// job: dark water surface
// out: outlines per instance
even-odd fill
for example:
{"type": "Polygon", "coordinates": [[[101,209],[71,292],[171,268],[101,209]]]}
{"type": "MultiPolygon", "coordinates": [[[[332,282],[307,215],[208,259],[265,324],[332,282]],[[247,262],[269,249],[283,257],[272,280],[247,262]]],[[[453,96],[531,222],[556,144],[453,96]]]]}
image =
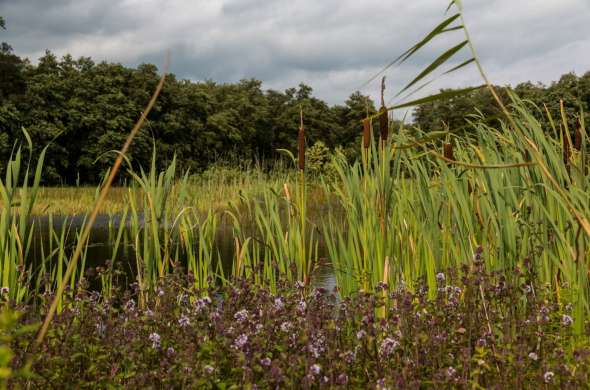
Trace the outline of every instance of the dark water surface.
{"type": "MultiPolygon", "coordinates": [[[[34,226],[34,236],[28,258],[37,265],[53,250],[57,247],[55,235],[65,234],[66,250],[68,257],[72,254],[76,244],[76,234],[82,229],[86,216],[82,215],[70,216],[55,216],[51,218],[46,216],[37,216],[32,219],[34,226]],[[53,234],[53,248],[51,244],[51,234],[53,234]],[[49,228],[51,223],[54,229],[49,228]]],[[[85,268],[104,266],[112,257],[112,243],[116,240],[117,230],[122,222],[129,224],[129,220],[123,222],[120,215],[111,215],[103,214],[98,216],[93,226],[88,245],[85,268]]],[[[235,250],[232,227],[226,220],[218,224],[214,250],[218,252],[225,272],[229,273],[235,250]]],[[[335,286],[335,277],[331,266],[326,258],[326,248],[321,239],[318,247],[320,262],[312,276],[312,283],[316,286],[332,290],[335,286]]],[[[132,244],[122,238],[120,246],[115,260],[116,264],[121,265],[126,277],[127,286],[135,280],[136,255],[132,244]]],[[[91,280],[91,287],[100,287],[94,284],[91,280]]]]}

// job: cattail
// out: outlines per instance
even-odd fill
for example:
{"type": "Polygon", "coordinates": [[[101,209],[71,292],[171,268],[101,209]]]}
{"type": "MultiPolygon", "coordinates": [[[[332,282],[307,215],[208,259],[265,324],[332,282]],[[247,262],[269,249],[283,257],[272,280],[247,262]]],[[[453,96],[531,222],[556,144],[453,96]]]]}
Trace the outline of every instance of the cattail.
{"type": "Polygon", "coordinates": [[[387,140],[388,136],[389,120],[388,115],[388,111],[385,105],[384,99],[385,83],[385,75],[382,79],[381,88],[381,105],[379,118],[380,130],[380,140],[384,142],[387,140]]]}
{"type": "Polygon", "coordinates": [[[363,145],[364,149],[368,149],[370,145],[370,135],[371,137],[370,130],[370,122],[369,118],[367,118],[363,120],[363,145]]]}
{"type": "Polygon", "coordinates": [[[389,123],[388,112],[386,108],[382,107],[380,111],[379,121],[380,125],[380,137],[381,141],[385,142],[387,140],[388,136],[388,129],[389,123]]]}
{"type": "Polygon", "coordinates": [[[445,143],[443,149],[443,154],[446,159],[455,161],[453,148],[453,144],[451,143],[445,143]]]}
{"type": "Polygon", "coordinates": [[[305,132],[303,122],[303,111],[301,107],[300,112],[300,126],[298,136],[298,165],[300,170],[303,171],[305,170],[305,132]]]}

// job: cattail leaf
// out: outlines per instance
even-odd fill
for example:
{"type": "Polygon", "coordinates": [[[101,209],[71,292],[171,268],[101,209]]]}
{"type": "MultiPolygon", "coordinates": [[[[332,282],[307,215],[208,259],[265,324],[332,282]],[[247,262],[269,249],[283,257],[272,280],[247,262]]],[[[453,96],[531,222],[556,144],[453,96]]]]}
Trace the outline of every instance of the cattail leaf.
{"type": "Polygon", "coordinates": [[[413,90],[402,98],[402,101],[407,99],[426,87],[431,84],[439,78],[443,76],[451,73],[465,66],[466,66],[475,61],[475,60],[476,59],[472,58],[446,71],[440,75],[427,82],[424,83],[417,88],[413,90]]]}
{"type": "Polygon", "coordinates": [[[468,41],[466,40],[448,50],[441,55],[427,67],[415,78],[400,91],[396,96],[398,96],[419,81],[443,64],[450,58],[467,45],[468,41]]]}
{"type": "MultiPolygon", "coordinates": [[[[393,65],[394,64],[399,61],[401,63],[405,62],[408,59],[416,52],[428,43],[439,34],[444,33],[448,26],[456,20],[461,15],[457,13],[443,21],[437,26],[419,42],[411,48],[405,52],[400,55],[397,59],[393,61],[393,65]]],[[[451,29],[446,31],[452,31],[451,29]]]]}
{"type": "MultiPolygon", "coordinates": [[[[447,29],[448,26],[461,16],[458,13],[446,19],[438,25],[419,42],[401,54],[399,56],[389,63],[380,71],[363,84],[357,89],[361,89],[376,79],[391,67],[399,63],[400,64],[404,62],[412,56],[416,52],[438,35],[444,33],[448,31],[454,31],[454,29],[447,29]]],[[[463,26],[458,26],[461,28],[463,26]]]]}
{"type": "Polygon", "coordinates": [[[278,152],[284,153],[289,156],[294,163],[297,161],[297,160],[294,155],[291,151],[287,149],[284,149],[280,148],[282,149],[277,149],[277,153],[278,152]]]}
{"type": "Polygon", "coordinates": [[[32,151],[33,147],[32,141],[28,132],[23,126],[21,129],[24,135],[28,145],[30,151],[32,151]]]}
{"type": "Polygon", "coordinates": [[[441,75],[446,75],[458,70],[474,62],[475,62],[475,58],[471,58],[452,68],[447,71],[446,71],[441,75]]]}
{"type": "Polygon", "coordinates": [[[437,94],[432,95],[422,98],[414,100],[405,103],[394,105],[387,108],[390,110],[410,107],[435,101],[445,99],[447,99],[466,94],[479,89],[483,87],[483,86],[472,87],[456,90],[449,90],[441,92],[437,94]]]}
{"type": "Polygon", "coordinates": [[[441,32],[442,33],[455,31],[463,29],[465,27],[462,25],[457,25],[459,26],[455,26],[443,29],[441,32]]]}

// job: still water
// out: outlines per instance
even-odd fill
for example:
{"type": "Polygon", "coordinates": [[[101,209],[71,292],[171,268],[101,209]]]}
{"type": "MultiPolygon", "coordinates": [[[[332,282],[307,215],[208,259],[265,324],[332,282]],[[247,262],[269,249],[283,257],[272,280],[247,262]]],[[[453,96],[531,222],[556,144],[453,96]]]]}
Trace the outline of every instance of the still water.
{"type": "MultiPolygon", "coordinates": [[[[73,252],[76,244],[76,235],[81,229],[85,220],[85,216],[38,216],[33,218],[34,228],[34,237],[28,259],[38,265],[43,258],[48,256],[57,246],[55,242],[63,234],[68,256],[73,252]]],[[[86,254],[85,267],[87,269],[105,265],[113,256],[112,244],[121,223],[129,224],[129,220],[123,221],[120,216],[103,214],[98,216],[92,229],[86,254]]],[[[214,244],[225,273],[230,272],[235,250],[231,224],[222,221],[218,227],[214,244]]],[[[335,286],[335,278],[332,267],[327,260],[326,249],[320,238],[318,250],[320,260],[312,276],[312,285],[332,290],[335,286]]],[[[128,285],[135,280],[136,258],[133,244],[123,240],[114,261],[124,270],[125,279],[121,282],[128,285]]],[[[92,288],[100,287],[89,278],[92,288]]]]}

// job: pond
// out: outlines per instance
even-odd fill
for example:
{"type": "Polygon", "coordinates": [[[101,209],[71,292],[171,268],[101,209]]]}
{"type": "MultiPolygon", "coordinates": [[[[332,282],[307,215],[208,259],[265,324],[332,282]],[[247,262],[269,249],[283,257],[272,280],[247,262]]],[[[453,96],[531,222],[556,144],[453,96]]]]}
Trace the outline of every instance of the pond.
{"type": "MultiPolygon", "coordinates": [[[[69,257],[73,252],[77,241],[76,238],[84,223],[86,216],[82,215],[67,216],[61,215],[54,216],[44,215],[33,217],[31,222],[34,226],[34,234],[28,257],[33,264],[40,264],[43,260],[52,254],[53,262],[57,257],[56,253],[60,240],[65,243],[65,252],[69,257]]],[[[129,219],[122,221],[121,215],[101,214],[97,217],[92,229],[86,252],[85,268],[104,267],[113,256],[113,248],[117,230],[123,222],[129,225],[129,219]]],[[[234,238],[231,224],[223,218],[218,226],[214,243],[214,248],[218,255],[218,261],[221,261],[225,273],[230,273],[235,251],[234,238]]],[[[320,238],[318,247],[319,263],[312,274],[312,285],[332,290],[336,286],[335,276],[331,265],[327,258],[327,252],[326,247],[320,238]]],[[[120,265],[125,274],[124,282],[127,286],[135,280],[136,264],[136,256],[133,243],[124,233],[121,245],[115,258],[115,262],[120,265]]],[[[90,280],[92,288],[98,288],[98,286],[90,280]]],[[[180,255],[180,261],[186,260],[180,255]]]]}

